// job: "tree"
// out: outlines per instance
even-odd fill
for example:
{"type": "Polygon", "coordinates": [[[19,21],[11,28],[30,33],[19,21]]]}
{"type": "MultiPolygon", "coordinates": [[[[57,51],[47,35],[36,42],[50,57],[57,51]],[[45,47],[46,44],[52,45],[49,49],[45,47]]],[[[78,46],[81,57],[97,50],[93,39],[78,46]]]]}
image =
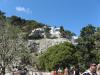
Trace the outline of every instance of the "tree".
{"type": "Polygon", "coordinates": [[[13,66],[12,64],[15,64],[20,62],[20,59],[23,53],[24,52],[28,53],[27,47],[25,42],[22,38],[21,33],[19,29],[15,27],[10,25],[11,24],[5,23],[4,26],[0,27],[0,62],[2,70],[2,74],[5,75],[5,69],[6,69],[8,65],[12,65],[13,66]]]}
{"type": "Polygon", "coordinates": [[[60,26],[60,32],[63,32],[64,30],[63,26],[60,26]]]}
{"type": "Polygon", "coordinates": [[[77,52],[82,58],[81,57],[79,63],[85,64],[86,67],[90,62],[96,62],[96,55],[95,51],[96,53],[95,48],[95,41],[94,34],[96,31],[95,27],[89,24],[90,25],[86,25],[88,26],[82,28],[80,35],[80,37],[78,39],[78,44],[76,48],[77,48],[76,54],[77,56],[77,52]]]}
{"type": "Polygon", "coordinates": [[[12,25],[22,27],[25,25],[26,20],[16,16],[12,16],[8,18],[12,25]]]}
{"type": "Polygon", "coordinates": [[[61,36],[62,38],[66,38],[70,40],[72,39],[72,36],[75,36],[75,33],[72,33],[72,32],[68,30],[64,30],[63,26],[60,26],[60,30],[61,36]]]}
{"type": "Polygon", "coordinates": [[[80,32],[82,33],[80,33],[80,37],[84,38],[85,41],[85,37],[88,41],[87,37],[88,38],[90,38],[92,35],[93,37],[93,35],[96,31],[96,29],[93,25],[89,24],[85,27],[84,26],[80,32]]]}
{"type": "Polygon", "coordinates": [[[73,35],[74,36],[77,34],[70,32],[72,31],[66,30],[65,29],[65,34],[67,39],[71,40],[73,35]]]}
{"type": "Polygon", "coordinates": [[[0,25],[1,27],[6,19],[5,13],[0,10],[0,25]]]}
{"type": "Polygon", "coordinates": [[[50,38],[50,34],[51,36],[50,32],[51,28],[50,28],[46,25],[44,28],[44,33],[45,31],[46,38],[50,38]]]}
{"type": "Polygon", "coordinates": [[[75,61],[73,55],[74,51],[74,47],[71,43],[67,42],[57,45],[51,47],[47,49],[47,51],[42,54],[39,58],[40,65],[42,70],[53,70],[59,68],[57,67],[66,68],[64,67],[69,66],[75,63],[75,61]]]}
{"type": "Polygon", "coordinates": [[[38,28],[40,28],[44,26],[46,24],[39,23],[33,20],[26,20],[25,24],[23,25],[26,25],[22,27],[25,32],[31,32],[31,30],[38,28]]]}
{"type": "Polygon", "coordinates": [[[97,62],[100,63],[100,27],[97,27],[96,31],[94,35],[95,39],[95,52],[93,53],[96,53],[97,62]]]}
{"type": "Polygon", "coordinates": [[[61,37],[64,38],[66,37],[65,34],[63,26],[60,26],[60,29],[61,37]]]}
{"type": "Polygon", "coordinates": [[[2,21],[5,17],[5,13],[0,10],[0,19],[2,19],[2,21]]]}

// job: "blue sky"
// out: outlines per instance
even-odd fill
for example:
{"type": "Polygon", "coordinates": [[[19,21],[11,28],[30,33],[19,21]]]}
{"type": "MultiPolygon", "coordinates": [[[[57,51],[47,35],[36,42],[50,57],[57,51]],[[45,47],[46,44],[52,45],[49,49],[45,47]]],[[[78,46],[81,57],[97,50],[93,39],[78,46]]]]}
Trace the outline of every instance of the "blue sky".
{"type": "Polygon", "coordinates": [[[9,16],[15,15],[28,19],[32,19],[42,23],[47,24],[52,26],[56,26],[58,27],[62,25],[63,25],[65,29],[70,30],[78,35],[79,35],[80,31],[80,29],[88,24],[93,24],[95,26],[100,26],[100,0],[0,0],[0,10],[4,11],[5,13],[6,11],[6,15],[9,16]]]}

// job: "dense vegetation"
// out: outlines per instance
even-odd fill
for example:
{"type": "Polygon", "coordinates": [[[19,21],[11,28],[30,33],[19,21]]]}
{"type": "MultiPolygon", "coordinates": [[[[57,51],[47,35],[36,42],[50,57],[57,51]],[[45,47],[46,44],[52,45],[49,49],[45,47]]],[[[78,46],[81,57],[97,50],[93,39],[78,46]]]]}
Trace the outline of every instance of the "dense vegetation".
{"type": "Polygon", "coordinates": [[[29,60],[31,55],[32,58],[30,51],[27,47],[27,42],[24,38],[23,40],[23,34],[22,30],[18,27],[13,25],[7,21],[6,17],[5,17],[3,12],[0,12],[0,70],[1,68],[0,74],[5,75],[5,70],[9,68],[9,70],[13,68],[11,67],[19,66],[24,64],[25,66],[28,65],[30,64],[28,63],[33,63],[29,60]]]}
{"type": "MultiPolygon", "coordinates": [[[[36,60],[32,60],[34,56],[32,58],[32,55],[29,55],[25,47],[21,45],[16,41],[19,40],[23,40],[23,37],[22,39],[18,37],[17,35],[16,28],[18,28],[18,32],[20,29],[20,32],[24,32],[26,33],[25,38],[27,38],[29,33],[30,33],[32,29],[39,28],[44,27],[42,26],[47,26],[47,28],[45,28],[45,31],[48,38],[49,36],[49,30],[50,30],[47,25],[40,23],[37,22],[33,20],[26,20],[16,16],[6,17],[4,13],[5,12],[0,11],[0,28],[1,26],[0,33],[1,37],[0,39],[0,53],[5,52],[3,53],[7,55],[7,59],[5,56],[4,61],[2,57],[4,55],[0,54],[0,59],[2,60],[8,65],[9,62],[10,64],[10,60],[8,60],[8,57],[12,59],[14,59],[17,57],[12,58],[12,55],[8,53],[4,53],[10,51],[12,51],[13,52],[14,50],[16,55],[16,50],[11,49],[11,47],[9,47],[11,41],[8,40],[13,39],[12,46],[15,49],[19,49],[19,45],[23,47],[22,49],[20,48],[22,50],[22,54],[20,51],[19,55],[20,54],[22,58],[21,59],[21,64],[26,64],[26,65],[30,64],[33,65],[34,63],[36,64],[40,67],[37,68],[45,71],[56,69],[59,67],[63,68],[67,67],[65,66],[69,67],[73,65],[79,65],[82,69],[87,68],[87,65],[91,62],[93,62],[100,63],[100,27],[96,27],[91,24],[87,25],[87,26],[82,28],[80,32],[80,34],[77,40],[78,44],[76,45],[74,45],[68,42],[62,43],[58,45],[53,46],[47,49],[48,50],[39,56],[39,60],[37,61],[36,60]],[[9,24],[11,25],[10,29],[8,29],[9,27],[8,23],[9,24]],[[2,36],[4,37],[2,40],[2,36]],[[2,44],[4,44],[4,46],[1,45],[2,44]],[[8,28],[6,27],[7,25],[8,27],[8,28]],[[38,65],[37,63],[39,61],[38,65]],[[1,51],[4,50],[6,51],[1,51]],[[25,61],[26,60],[28,61],[25,61]]],[[[70,31],[64,29],[62,25],[60,28],[61,35],[64,39],[65,38],[71,39],[73,35],[76,35],[70,31]]]]}
{"type": "Polygon", "coordinates": [[[76,45],[75,46],[69,43],[68,42],[64,43],[48,48],[47,52],[43,53],[40,57],[40,64],[42,69],[47,70],[52,70],[58,67],[59,67],[63,68],[67,66],[68,67],[74,65],[79,65],[83,70],[86,69],[91,62],[100,63],[100,27],[97,27],[97,28],[90,24],[88,25],[87,26],[82,28],[81,31],[80,35],[78,39],[78,44],[76,45]],[[58,65],[59,63],[60,65],[60,66],[58,65]]]}
{"type": "Polygon", "coordinates": [[[56,69],[59,67],[57,66],[62,66],[63,68],[67,66],[69,66],[74,63],[76,62],[72,60],[74,60],[73,55],[75,51],[73,50],[74,48],[74,46],[68,42],[64,42],[66,43],[61,43],[63,44],[56,45],[52,47],[48,48],[48,50],[44,53],[43,54],[40,58],[40,65],[43,71],[44,70],[49,70],[56,69]]]}
{"type": "Polygon", "coordinates": [[[62,27],[64,26],[60,26],[60,30],[61,36],[62,38],[66,38],[70,40],[73,38],[71,37],[76,35],[76,34],[68,30],[66,30],[62,27]]]}
{"type": "MultiPolygon", "coordinates": [[[[40,23],[34,20],[27,20],[17,16],[6,17],[4,12],[0,11],[0,14],[1,15],[0,18],[2,18],[4,20],[8,21],[11,25],[19,27],[24,32],[26,33],[26,37],[25,37],[26,39],[40,39],[45,37],[42,37],[39,35],[35,34],[35,36],[33,35],[31,36],[30,37],[28,36],[30,34],[32,30],[37,28],[44,28],[45,29],[46,38],[50,38],[50,33],[49,32],[50,31],[49,25],[43,24],[43,23],[40,23]],[[45,28],[44,27],[45,27],[45,28]]],[[[64,30],[63,26],[60,27],[61,37],[70,39],[75,34],[68,30],[64,30]]],[[[1,21],[0,22],[1,23],[1,21]]]]}

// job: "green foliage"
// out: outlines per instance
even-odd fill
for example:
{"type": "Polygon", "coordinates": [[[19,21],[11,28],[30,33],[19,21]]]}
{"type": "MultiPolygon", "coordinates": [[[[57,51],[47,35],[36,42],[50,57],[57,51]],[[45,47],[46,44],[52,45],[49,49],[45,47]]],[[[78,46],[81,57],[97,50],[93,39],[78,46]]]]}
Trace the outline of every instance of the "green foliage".
{"type": "Polygon", "coordinates": [[[47,26],[44,27],[44,33],[45,31],[46,38],[50,38],[50,31],[51,29],[47,26]]]}
{"type": "Polygon", "coordinates": [[[63,26],[60,26],[60,32],[64,32],[64,30],[63,26]]]}
{"type": "Polygon", "coordinates": [[[89,36],[90,37],[95,33],[96,29],[93,25],[90,24],[88,25],[87,26],[82,28],[80,35],[81,37],[85,39],[86,37],[86,40],[89,36]]]}
{"type": "Polygon", "coordinates": [[[39,61],[40,59],[40,65],[43,71],[44,70],[50,70],[57,69],[60,64],[60,67],[65,68],[63,67],[69,66],[75,63],[73,62],[75,61],[73,56],[74,50],[74,46],[71,44],[67,42],[66,42],[58,45],[56,45],[52,47],[48,48],[48,50],[40,56],[39,61]]]}
{"type": "Polygon", "coordinates": [[[33,29],[40,28],[44,26],[45,26],[45,24],[39,23],[33,20],[26,20],[26,21],[23,27],[22,28],[25,32],[29,32],[33,29]]]}
{"type": "MultiPolygon", "coordinates": [[[[100,29],[98,26],[97,30],[94,26],[90,25],[86,25],[88,26],[82,28],[80,35],[80,36],[77,41],[78,41],[78,44],[77,45],[73,47],[71,44],[69,46],[68,43],[65,43],[61,44],[51,47],[42,55],[41,54],[39,61],[40,59],[40,65],[43,70],[51,70],[59,67],[58,66],[60,63],[60,66],[64,67],[74,64],[79,64],[83,72],[87,67],[88,67],[89,63],[93,62],[100,63],[100,29]]],[[[64,30],[61,26],[61,31],[65,31],[64,30]]]]}
{"type": "Polygon", "coordinates": [[[5,13],[0,10],[0,20],[2,20],[6,18],[5,13]]]}
{"type": "MultiPolygon", "coordinates": [[[[85,27],[82,28],[80,32],[80,35],[77,41],[78,41],[78,44],[75,46],[74,46],[70,43],[67,42],[48,48],[48,50],[42,54],[39,58],[39,64],[41,69],[44,70],[52,70],[59,67],[59,66],[63,68],[67,66],[69,66],[75,64],[81,64],[81,67],[85,69],[90,62],[95,62],[100,63],[100,27],[97,27],[97,28],[90,24],[85,27]]],[[[35,57],[31,55],[30,54],[28,50],[25,45],[28,43],[24,41],[28,39],[31,38],[31,39],[33,38],[37,39],[38,38],[42,38],[41,36],[37,35],[31,36],[33,37],[28,37],[28,36],[31,32],[33,29],[45,27],[46,26],[45,30],[46,38],[49,38],[50,36],[49,32],[50,30],[49,26],[46,25],[33,20],[27,20],[23,19],[20,17],[16,16],[6,17],[4,12],[0,11],[0,60],[5,63],[1,64],[7,66],[5,65],[11,64],[12,61],[15,61],[16,58],[22,57],[21,60],[21,64],[29,65],[29,64],[33,65],[34,63],[37,64],[37,60],[38,59],[34,60],[35,57]],[[24,35],[25,40],[22,37],[24,36],[20,33],[23,31],[26,35],[24,35]],[[25,61],[26,60],[28,61],[25,61]]],[[[70,40],[73,37],[71,36],[75,36],[75,34],[68,30],[65,30],[62,25],[60,28],[61,36],[62,38],[66,38],[70,40]]],[[[57,37],[54,37],[51,39],[55,38],[57,37]]],[[[18,58],[17,60],[19,60],[18,58]]]]}
{"type": "Polygon", "coordinates": [[[60,26],[60,30],[61,36],[62,38],[66,38],[65,32],[63,26],[60,26]]]}
{"type": "Polygon", "coordinates": [[[72,33],[72,32],[68,30],[64,30],[63,26],[60,26],[60,30],[61,36],[62,38],[66,38],[70,40],[72,39],[72,36],[75,36],[75,33],[72,33]]]}
{"type": "Polygon", "coordinates": [[[87,66],[90,62],[97,62],[96,59],[96,55],[95,44],[95,40],[94,35],[96,31],[96,28],[95,27],[91,25],[87,25],[87,26],[82,28],[80,35],[80,37],[78,39],[78,44],[76,48],[77,48],[77,50],[75,54],[75,55],[78,59],[78,63],[86,64],[85,65],[86,68],[87,66]],[[78,55],[78,56],[77,57],[77,55],[78,55]]]}
{"type": "Polygon", "coordinates": [[[42,28],[42,27],[46,25],[41,23],[40,23],[33,20],[27,20],[20,18],[22,17],[14,16],[10,16],[12,17],[7,17],[7,20],[10,24],[11,22],[11,25],[18,27],[25,33],[26,33],[25,39],[28,39],[37,38],[35,39],[40,38],[42,37],[37,35],[35,37],[34,35],[31,37],[27,36],[31,33],[32,30],[38,28],[42,28]]]}
{"type": "Polygon", "coordinates": [[[32,30],[32,29],[39,28],[40,26],[40,28],[44,26],[44,24],[36,22],[37,21],[31,20],[27,20],[20,18],[22,17],[14,16],[10,16],[12,17],[7,17],[7,19],[12,25],[20,27],[23,31],[28,32],[32,30]]]}
{"type": "MultiPolygon", "coordinates": [[[[36,36],[28,37],[28,36],[31,32],[32,30],[37,28],[41,28],[45,27],[44,30],[45,30],[46,38],[50,38],[50,32],[49,34],[50,29],[48,25],[40,23],[34,20],[27,20],[17,16],[13,16],[9,17],[6,18],[5,13],[1,11],[0,12],[0,19],[2,18],[4,20],[9,21],[7,22],[12,23],[10,24],[18,27],[22,30],[22,31],[26,33],[26,35],[25,39],[29,39],[36,38],[37,39],[38,37],[39,36],[35,37],[36,36]]],[[[67,30],[65,31],[62,25],[60,28],[61,36],[62,38],[66,38],[70,40],[72,37],[73,35],[74,37],[74,33],[70,32],[72,31],[67,30]]],[[[4,24],[2,22],[4,21],[1,22],[0,20],[0,25],[1,24],[4,24]]],[[[40,36],[39,37],[40,39],[40,36]]]]}
{"type": "Polygon", "coordinates": [[[72,31],[66,30],[65,29],[65,34],[67,39],[71,40],[73,35],[74,36],[77,34],[70,32],[72,31]]]}
{"type": "Polygon", "coordinates": [[[15,16],[12,16],[8,18],[12,25],[21,27],[24,26],[25,22],[25,19],[23,19],[19,17],[15,16]]]}
{"type": "Polygon", "coordinates": [[[95,49],[96,57],[99,64],[100,62],[100,27],[97,27],[97,29],[94,35],[95,39],[95,49]]]}
{"type": "Polygon", "coordinates": [[[27,45],[25,43],[24,39],[22,37],[20,29],[14,26],[12,26],[12,25],[5,21],[4,26],[1,26],[0,29],[0,62],[3,73],[4,74],[5,74],[5,70],[8,66],[9,65],[13,66],[14,61],[17,65],[18,64],[20,59],[21,59],[23,52],[24,51],[26,50],[26,54],[29,50],[27,49],[27,45]],[[3,68],[4,66],[4,70],[3,68]]]}

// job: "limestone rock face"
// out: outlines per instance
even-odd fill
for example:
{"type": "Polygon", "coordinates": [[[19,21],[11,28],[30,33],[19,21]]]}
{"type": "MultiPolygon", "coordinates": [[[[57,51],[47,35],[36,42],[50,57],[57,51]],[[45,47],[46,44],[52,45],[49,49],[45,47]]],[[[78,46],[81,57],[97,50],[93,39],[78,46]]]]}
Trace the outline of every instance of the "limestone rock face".
{"type": "Polygon", "coordinates": [[[66,42],[72,42],[64,38],[51,39],[43,38],[44,39],[34,40],[28,40],[28,44],[31,48],[32,49],[36,51],[34,52],[39,52],[39,53],[44,51],[48,49],[46,48],[48,48],[55,45],[66,42]]]}

